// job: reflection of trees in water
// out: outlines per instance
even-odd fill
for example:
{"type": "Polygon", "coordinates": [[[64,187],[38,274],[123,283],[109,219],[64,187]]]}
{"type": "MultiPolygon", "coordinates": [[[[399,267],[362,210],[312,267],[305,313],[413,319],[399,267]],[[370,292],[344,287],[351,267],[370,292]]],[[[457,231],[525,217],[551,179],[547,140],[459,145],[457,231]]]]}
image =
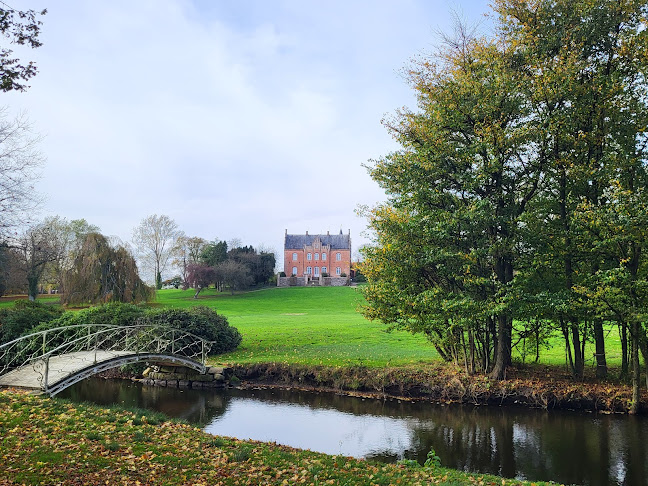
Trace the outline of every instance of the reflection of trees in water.
{"type": "Polygon", "coordinates": [[[252,399],[267,403],[292,405],[299,404],[315,409],[333,410],[359,417],[368,415],[403,420],[411,432],[411,443],[405,450],[396,451],[385,445],[385,449],[371,454],[368,459],[392,462],[404,457],[424,462],[428,451],[433,447],[444,466],[475,472],[489,472],[509,477],[523,477],[533,480],[552,480],[567,484],[606,485],[648,485],[648,419],[641,417],[600,415],[569,412],[545,412],[526,409],[435,405],[427,402],[400,402],[396,400],[373,400],[325,393],[272,389],[242,390],[196,390],[145,386],[122,380],[89,379],[76,385],[67,391],[67,396],[76,401],[88,400],[101,404],[115,403],[151,409],[204,426],[226,413],[234,398],[252,399]]]}
{"type": "Polygon", "coordinates": [[[157,411],[174,418],[182,419],[201,427],[205,425],[226,412],[229,402],[229,398],[218,391],[210,390],[198,390],[148,386],[126,380],[106,380],[99,378],[90,378],[80,382],[61,393],[60,396],[77,402],[86,401],[102,405],[116,404],[128,407],[137,407],[157,411]]]}
{"type": "MultiPolygon", "coordinates": [[[[488,409],[454,406],[450,407],[433,407],[434,417],[409,422],[413,435],[412,448],[404,453],[405,457],[424,463],[428,451],[433,448],[441,459],[443,466],[474,472],[488,472],[508,477],[521,477],[533,480],[552,480],[566,484],[605,485],[648,485],[648,456],[646,446],[648,435],[648,423],[644,418],[589,415],[566,412],[545,412],[507,408],[488,409]]],[[[391,451],[377,451],[369,459],[382,460],[394,460],[399,458],[391,451]]]]}

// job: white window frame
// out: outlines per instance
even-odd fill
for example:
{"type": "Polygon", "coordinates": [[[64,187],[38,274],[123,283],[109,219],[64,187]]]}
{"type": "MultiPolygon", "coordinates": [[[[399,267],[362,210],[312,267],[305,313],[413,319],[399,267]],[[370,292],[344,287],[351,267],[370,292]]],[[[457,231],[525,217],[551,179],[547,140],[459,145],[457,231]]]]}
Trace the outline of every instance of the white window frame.
{"type": "Polygon", "coordinates": [[[322,261],[326,261],[327,259],[327,255],[326,253],[322,253],[322,261]]]}
{"type": "Polygon", "coordinates": [[[292,267],[292,275],[295,275],[296,277],[297,273],[297,267],[292,267]]]}
{"type": "Polygon", "coordinates": [[[336,275],[339,275],[337,276],[341,275],[341,267],[336,267],[336,275]]]}
{"type": "Polygon", "coordinates": [[[292,259],[293,261],[297,261],[298,257],[297,258],[297,254],[295,251],[292,255],[292,259]]]}
{"type": "Polygon", "coordinates": [[[307,275],[311,275],[312,273],[312,268],[313,267],[309,266],[307,268],[306,274],[307,272],[307,275]]]}
{"type": "Polygon", "coordinates": [[[319,277],[320,275],[320,267],[316,266],[315,268],[314,266],[314,275],[315,277],[319,277]]]}
{"type": "Polygon", "coordinates": [[[339,252],[337,253],[336,254],[336,261],[341,261],[341,253],[339,252]]]}
{"type": "Polygon", "coordinates": [[[310,261],[312,260],[312,253],[308,252],[307,255],[307,260],[310,261]]]}
{"type": "Polygon", "coordinates": [[[323,267],[322,268],[322,274],[327,273],[327,267],[325,266],[323,267]]]}
{"type": "Polygon", "coordinates": [[[315,253],[315,254],[314,256],[316,261],[320,260],[319,259],[319,253],[315,253]]]}

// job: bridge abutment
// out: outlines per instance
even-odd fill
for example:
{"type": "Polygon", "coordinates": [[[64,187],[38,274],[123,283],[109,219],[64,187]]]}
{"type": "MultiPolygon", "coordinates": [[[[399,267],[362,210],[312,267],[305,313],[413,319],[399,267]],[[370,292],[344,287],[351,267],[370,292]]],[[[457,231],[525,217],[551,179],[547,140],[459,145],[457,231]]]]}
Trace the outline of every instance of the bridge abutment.
{"type": "Polygon", "coordinates": [[[207,388],[220,388],[226,386],[229,382],[233,374],[232,368],[226,367],[207,367],[206,372],[202,374],[193,369],[181,366],[151,366],[144,371],[142,379],[137,380],[144,384],[167,387],[192,388],[200,389],[207,388]]]}

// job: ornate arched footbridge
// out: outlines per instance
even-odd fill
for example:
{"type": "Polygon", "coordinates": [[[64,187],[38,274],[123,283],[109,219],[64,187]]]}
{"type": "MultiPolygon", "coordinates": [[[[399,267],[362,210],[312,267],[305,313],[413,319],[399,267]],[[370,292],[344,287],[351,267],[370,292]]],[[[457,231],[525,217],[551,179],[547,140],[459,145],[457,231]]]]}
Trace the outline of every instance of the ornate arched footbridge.
{"type": "Polygon", "coordinates": [[[139,325],[123,326],[93,324],[60,327],[31,334],[6,343],[0,346],[0,387],[14,387],[42,391],[52,396],[83,379],[106,370],[132,363],[145,362],[186,366],[204,374],[206,358],[214,343],[183,330],[161,325],[139,325]]]}

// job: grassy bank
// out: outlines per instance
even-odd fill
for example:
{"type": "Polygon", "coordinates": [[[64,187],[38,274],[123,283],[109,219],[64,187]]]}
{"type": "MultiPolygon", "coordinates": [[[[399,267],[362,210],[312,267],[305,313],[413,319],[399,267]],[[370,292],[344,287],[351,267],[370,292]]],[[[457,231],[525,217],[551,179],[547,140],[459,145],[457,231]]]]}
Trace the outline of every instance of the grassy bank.
{"type": "MultiPolygon", "coordinates": [[[[244,386],[273,386],[325,390],[340,393],[381,398],[387,396],[409,399],[421,399],[444,403],[459,403],[477,405],[511,405],[545,409],[564,409],[588,411],[628,413],[632,403],[632,392],[629,386],[587,379],[582,382],[575,382],[568,373],[558,373],[554,370],[536,367],[525,367],[510,369],[506,380],[493,381],[482,375],[467,375],[461,368],[440,361],[436,363],[374,368],[353,366],[335,367],[275,363],[233,364],[235,375],[242,380],[244,386]]],[[[641,413],[648,411],[648,392],[642,389],[642,400],[641,413]]]]}
{"type": "Polygon", "coordinates": [[[73,404],[64,401],[0,390],[0,454],[3,466],[0,470],[0,484],[86,485],[91,484],[130,485],[229,485],[342,484],[349,485],[436,484],[448,486],[473,485],[528,485],[533,483],[508,480],[493,476],[469,474],[446,469],[372,463],[341,456],[332,456],[271,444],[212,436],[186,424],[168,421],[148,412],[133,412],[73,404]]]}

